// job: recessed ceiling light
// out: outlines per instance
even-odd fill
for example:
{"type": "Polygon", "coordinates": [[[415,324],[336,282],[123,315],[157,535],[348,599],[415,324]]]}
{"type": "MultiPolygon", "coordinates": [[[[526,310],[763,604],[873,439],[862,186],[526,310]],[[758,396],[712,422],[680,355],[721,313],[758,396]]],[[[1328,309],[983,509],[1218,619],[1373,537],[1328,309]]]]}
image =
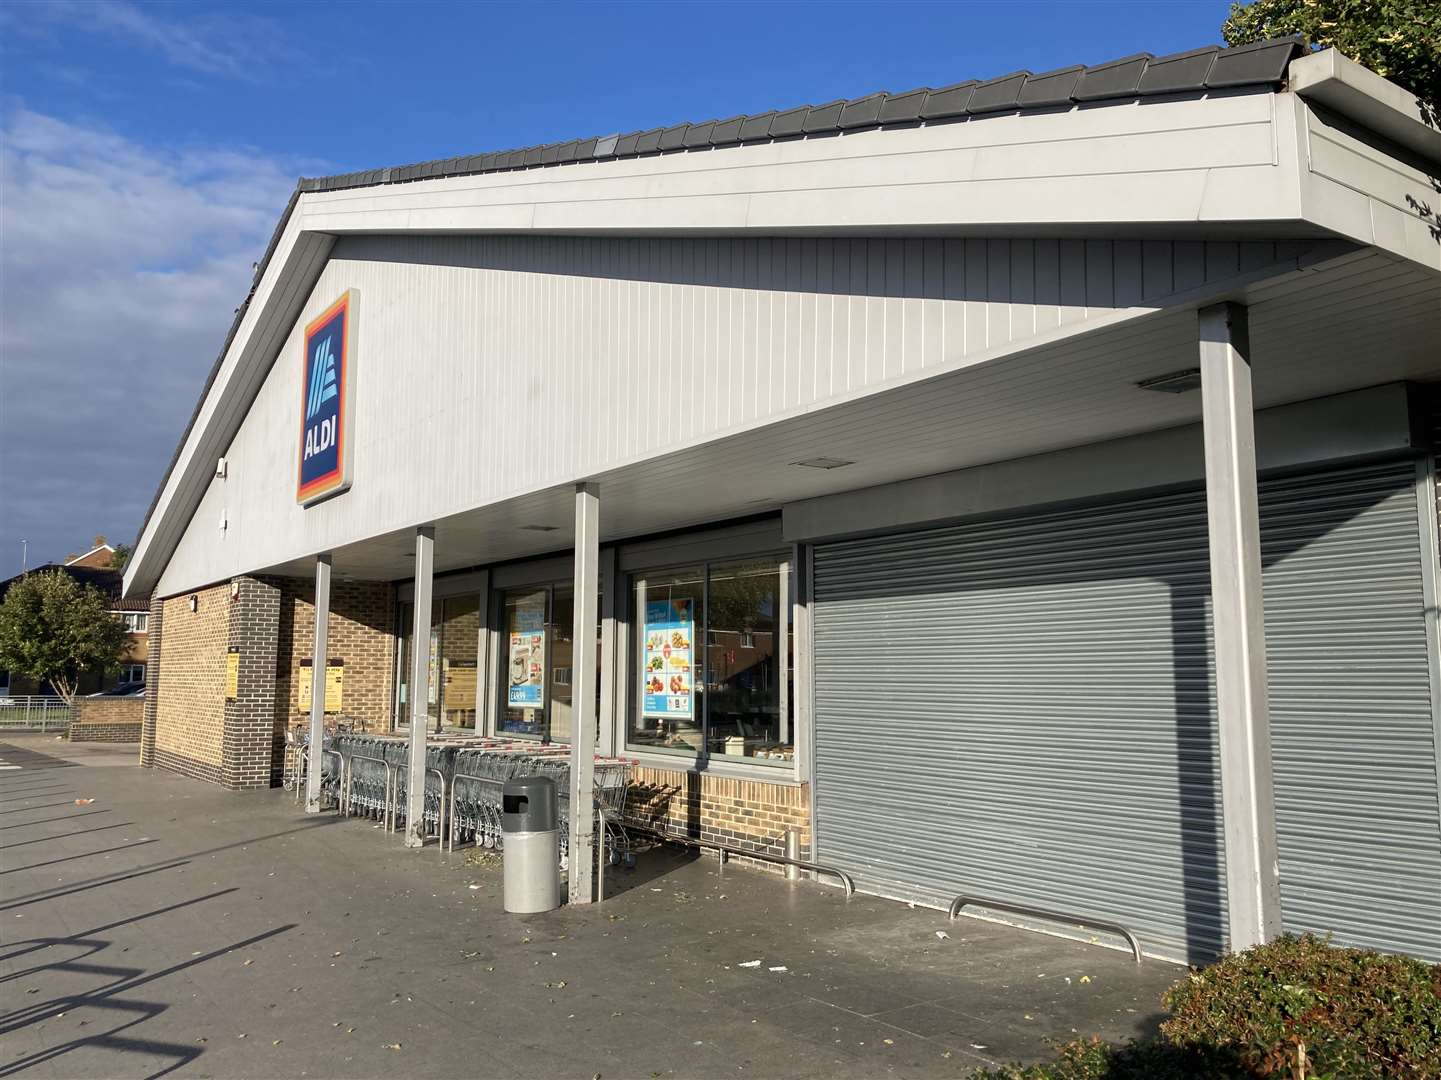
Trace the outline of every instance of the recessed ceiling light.
{"type": "Polygon", "coordinates": [[[520,526],[520,529],[527,531],[548,532],[553,532],[558,530],[557,526],[538,524],[527,524],[520,526]]]}
{"type": "Polygon", "coordinates": [[[828,457],[818,457],[794,462],[790,464],[797,466],[827,470],[845,467],[854,464],[854,461],[828,457]]]}
{"type": "Polygon", "coordinates": [[[1192,368],[1142,380],[1135,384],[1139,389],[1172,394],[1179,394],[1199,389],[1201,385],[1201,374],[1199,369],[1192,368]]]}

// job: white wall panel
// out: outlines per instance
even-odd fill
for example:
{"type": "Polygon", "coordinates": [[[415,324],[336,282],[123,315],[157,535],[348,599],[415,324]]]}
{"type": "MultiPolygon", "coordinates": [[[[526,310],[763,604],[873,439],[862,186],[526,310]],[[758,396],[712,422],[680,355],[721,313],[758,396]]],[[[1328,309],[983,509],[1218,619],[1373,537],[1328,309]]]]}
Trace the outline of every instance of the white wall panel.
{"type": "Polygon", "coordinates": [[[582,477],[915,377],[1123,307],[1162,306],[1163,297],[1277,259],[1276,244],[996,239],[471,237],[407,235],[341,238],[227,453],[230,477],[212,482],[159,585],[167,594],[582,477]],[[351,287],[357,290],[353,490],[305,511],[294,503],[302,325],[351,287]],[[223,535],[215,525],[224,507],[231,525],[223,535]]]}

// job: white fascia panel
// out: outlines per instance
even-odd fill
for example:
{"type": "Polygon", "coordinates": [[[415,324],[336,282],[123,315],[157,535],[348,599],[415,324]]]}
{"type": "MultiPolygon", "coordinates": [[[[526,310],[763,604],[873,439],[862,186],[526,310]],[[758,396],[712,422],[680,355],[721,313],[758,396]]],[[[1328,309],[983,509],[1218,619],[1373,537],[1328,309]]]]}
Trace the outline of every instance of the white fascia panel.
{"type": "Polygon", "coordinates": [[[457,177],[352,190],[302,194],[197,415],[125,577],[127,592],[152,588],[201,498],[216,455],[223,453],[338,234],[524,232],[667,234],[679,232],[969,232],[980,228],[1059,235],[1072,225],[1108,226],[1115,235],[1159,225],[1296,225],[1301,217],[1293,142],[1277,135],[1276,94],[1260,92],[1181,100],[1158,100],[1049,114],[997,116],[959,123],[524,171],[457,177]]]}

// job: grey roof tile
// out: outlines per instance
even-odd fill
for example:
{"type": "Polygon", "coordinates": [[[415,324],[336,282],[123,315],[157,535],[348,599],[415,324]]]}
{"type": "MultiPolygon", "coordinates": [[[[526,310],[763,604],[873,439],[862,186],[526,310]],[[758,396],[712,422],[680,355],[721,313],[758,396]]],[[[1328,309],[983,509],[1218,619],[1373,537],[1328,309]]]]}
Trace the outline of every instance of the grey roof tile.
{"type": "Polygon", "coordinates": [[[657,148],[663,151],[682,149],[685,145],[686,134],[689,128],[688,124],[682,123],[668,128],[663,131],[657,148]]]}
{"type": "Polygon", "coordinates": [[[659,149],[660,139],[664,132],[663,128],[655,128],[641,134],[636,142],[635,152],[643,154],[655,152],[659,149]]]}
{"type": "Polygon", "coordinates": [[[976,81],[972,80],[929,91],[929,95],[919,114],[922,119],[943,119],[966,114],[969,102],[977,85],[976,81]]]}
{"type": "Polygon", "coordinates": [[[879,122],[879,114],[887,98],[886,92],[880,92],[846,102],[840,114],[838,127],[844,130],[873,126],[879,122]]]}
{"type": "Polygon", "coordinates": [[[1072,93],[1073,99],[1078,102],[1133,96],[1137,93],[1140,81],[1152,57],[1151,53],[1141,53],[1085,69],[1072,93]]]}
{"type": "Polygon", "coordinates": [[[1304,39],[1297,35],[1228,49],[1218,53],[1206,80],[1206,88],[1221,88],[1269,82],[1278,83],[1283,79],[1290,61],[1305,50],[1304,39]]]}
{"type": "Polygon", "coordinates": [[[773,121],[779,115],[774,111],[745,118],[740,128],[738,137],[741,142],[765,140],[770,138],[770,129],[773,121]]]}
{"type": "Polygon", "coordinates": [[[919,88],[902,94],[887,96],[879,111],[878,121],[883,124],[913,122],[918,120],[931,92],[930,88],[919,88]]]}
{"type": "Polygon", "coordinates": [[[716,146],[733,144],[741,141],[741,128],[747,118],[742,115],[716,121],[710,134],[710,143],[716,146]]]}
{"type": "Polygon", "coordinates": [[[1073,92],[1085,67],[1079,65],[1029,76],[1020,90],[1017,101],[1020,108],[1039,108],[1071,105],[1073,92]]]}
{"type": "Polygon", "coordinates": [[[1137,93],[1143,95],[1174,93],[1204,89],[1206,78],[1219,50],[1215,45],[1200,49],[1151,59],[1139,82],[1137,93]]]}
{"type": "MultiPolygon", "coordinates": [[[[574,160],[579,161],[590,160],[602,156],[598,151],[602,140],[595,137],[579,141],[574,154],[574,160]]],[[[609,137],[613,148],[614,135],[609,137]]]]}
{"type": "Polygon", "coordinates": [[[805,134],[811,134],[838,130],[842,112],[847,103],[843,98],[822,105],[810,106],[802,129],[805,134]]]}
{"type": "Polygon", "coordinates": [[[967,107],[968,114],[1015,110],[1019,104],[1019,95],[1031,72],[1020,71],[976,84],[967,107]]]}
{"type": "Polygon", "coordinates": [[[618,157],[635,155],[638,139],[642,133],[637,132],[620,135],[613,151],[614,155],[618,157]]]}
{"type": "Polygon", "coordinates": [[[810,106],[801,106],[776,113],[770,123],[770,137],[777,138],[803,134],[806,118],[810,110],[810,106]]]}
{"type": "Polygon", "coordinates": [[[711,143],[711,134],[717,121],[711,120],[702,123],[690,125],[685,135],[683,145],[688,148],[710,147],[711,143]]]}

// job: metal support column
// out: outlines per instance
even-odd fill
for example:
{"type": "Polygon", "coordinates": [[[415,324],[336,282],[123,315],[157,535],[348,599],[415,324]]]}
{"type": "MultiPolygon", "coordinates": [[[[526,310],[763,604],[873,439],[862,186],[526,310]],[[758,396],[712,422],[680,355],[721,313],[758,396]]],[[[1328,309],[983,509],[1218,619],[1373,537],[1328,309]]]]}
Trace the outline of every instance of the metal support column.
{"type": "Polygon", "coordinates": [[[415,568],[413,592],[412,669],[410,684],[409,745],[405,846],[419,848],[425,844],[424,797],[426,773],[426,739],[428,723],[433,562],[435,533],[433,527],[420,527],[415,533],[415,568]]]}
{"type": "Polygon", "coordinates": [[[1230,949],[1237,952],[1272,939],[1282,931],[1268,700],[1255,446],[1247,308],[1226,302],[1200,310],[1198,319],[1215,663],[1220,744],[1230,949]]]}
{"type": "Polygon", "coordinates": [[[306,813],[318,813],[321,809],[321,782],[323,766],[324,716],[331,573],[331,555],[327,553],[317,556],[315,565],[314,636],[312,652],[309,757],[306,787],[306,813]]]}
{"type": "Polygon", "coordinates": [[[574,556],[574,607],[572,671],[572,699],[573,721],[570,776],[570,804],[568,878],[568,899],[571,904],[590,904],[593,898],[595,851],[593,804],[594,759],[596,739],[597,594],[599,589],[599,491],[595,484],[580,484],[576,486],[574,556]]]}

